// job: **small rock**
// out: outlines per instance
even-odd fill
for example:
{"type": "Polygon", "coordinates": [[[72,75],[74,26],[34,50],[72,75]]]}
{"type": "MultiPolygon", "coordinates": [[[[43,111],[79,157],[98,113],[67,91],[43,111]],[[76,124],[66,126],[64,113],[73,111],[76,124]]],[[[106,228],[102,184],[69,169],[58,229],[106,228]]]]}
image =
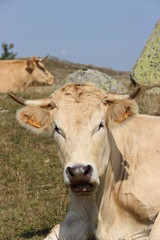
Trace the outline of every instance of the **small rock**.
{"type": "Polygon", "coordinates": [[[0,113],[7,113],[9,111],[7,110],[6,110],[0,107],[0,113]]]}

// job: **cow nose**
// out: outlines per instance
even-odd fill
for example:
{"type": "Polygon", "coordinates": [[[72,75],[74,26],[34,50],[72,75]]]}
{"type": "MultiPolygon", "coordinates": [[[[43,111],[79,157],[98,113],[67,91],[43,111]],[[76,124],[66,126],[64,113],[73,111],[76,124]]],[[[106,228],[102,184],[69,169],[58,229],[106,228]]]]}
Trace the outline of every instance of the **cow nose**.
{"type": "Polygon", "coordinates": [[[87,166],[81,165],[77,165],[73,167],[67,167],[66,172],[66,173],[68,177],[71,182],[73,181],[84,180],[82,179],[86,180],[90,178],[92,174],[93,170],[92,166],[90,165],[85,165],[87,166]]]}
{"type": "Polygon", "coordinates": [[[54,83],[55,81],[54,77],[51,77],[48,81],[49,86],[50,85],[54,83]]]}

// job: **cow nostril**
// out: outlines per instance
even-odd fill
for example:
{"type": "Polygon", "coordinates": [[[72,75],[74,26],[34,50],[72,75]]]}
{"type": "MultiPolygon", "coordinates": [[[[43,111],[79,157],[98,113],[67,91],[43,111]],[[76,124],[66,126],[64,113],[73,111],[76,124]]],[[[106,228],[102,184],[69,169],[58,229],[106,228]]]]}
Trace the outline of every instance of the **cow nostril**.
{"type": "Polygon", "coordinates": [[[74,177],[74,169],[70,167],[67,167],[66,172],[69,178],[70,177],[74,177]]]}
{"type": "Polygon", "coordinates": [[[85,165],[87,166],[81,165],[77,165],[73,167],[67,167],[66,170],[66,174],[67,174],[69,179],[73,181],[73,180],[82,179],[85,177],[86,178],[91,177],[93,170],[92,166],[90,165],[85,165]]]}
{"type": "Polygon", "coordinates": [[[90,177],[93,170],[92,166],[90,165],[88,165],[84,167],[84,175],[89,175],[90,177]]]}

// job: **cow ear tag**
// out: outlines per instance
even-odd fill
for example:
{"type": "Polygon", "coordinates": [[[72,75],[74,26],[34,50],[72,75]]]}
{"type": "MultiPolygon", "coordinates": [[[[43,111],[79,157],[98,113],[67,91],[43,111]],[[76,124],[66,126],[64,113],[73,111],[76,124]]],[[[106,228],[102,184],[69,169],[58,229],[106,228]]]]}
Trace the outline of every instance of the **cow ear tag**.
{"type": "Polygon", "coordinates": [[[40,128],[41,124],[40,126],[40,122],[36,121],[33,117],[29,117],[27,122],[31,125],[37,128],[40,128]]]}
{"type": "Polygon", "coordinates": [[[128,116],[127,112],[124,112],[122,118],[123,119],[117,119],[116,122],[119,123],[125,120],[125,118],[126,120],[128,116]]]}

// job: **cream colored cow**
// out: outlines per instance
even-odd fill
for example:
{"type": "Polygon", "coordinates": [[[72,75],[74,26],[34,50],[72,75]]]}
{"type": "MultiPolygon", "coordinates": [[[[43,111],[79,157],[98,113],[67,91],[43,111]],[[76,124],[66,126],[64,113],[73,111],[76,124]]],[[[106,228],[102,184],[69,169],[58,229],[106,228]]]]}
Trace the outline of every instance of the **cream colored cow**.
{"type": "Polygon", "coordinates": [[[27,87],[35,84],[39,85],[43,85],[46,84],[50,85],[54,83],[54,77],[45,67],[43,63],[41,62],[44,60],[36,57],[33,57],[33,58],[25,60],[0,60],[0,93],[15,92],[21,92],[27,89],[27,87]]]}
{"type": "Polygon", "coordinates": [[[70,190],[71,207],[64,221],[54,227],[45,240],[55,240],[59,239],[76,240],[86,240],[90,239],[105,240],[160,240],[160,118],[158,117],[143,115],[139,115],[137,105],[134,100],[124,99],[118,100],[120,96],[109,94],[91,84],[69,84],[54,93],[48,98],[34,101],[30,100],[17,99],[16,97],[12,96],[16,101],[29,106],[24,107],[17,112],[17,119],[21,125],[37,133],[54,135],[59,155],[63,170],[64,179],[64,183],[70,190]],[[46,106],[50,107],[50,110],[43,109],[46,106]]]}

